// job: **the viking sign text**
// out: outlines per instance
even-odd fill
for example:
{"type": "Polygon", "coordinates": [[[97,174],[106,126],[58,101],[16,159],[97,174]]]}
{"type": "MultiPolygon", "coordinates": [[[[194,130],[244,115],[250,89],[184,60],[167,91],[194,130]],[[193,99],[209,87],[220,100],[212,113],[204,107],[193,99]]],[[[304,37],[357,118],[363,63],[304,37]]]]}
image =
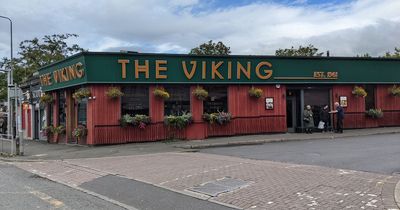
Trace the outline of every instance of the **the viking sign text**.
{"type": "Polygon", "coordinates": [[[42,86],[48,86],[53,84],[54,83],[59,83],[73,80],[78,79],[83,77],[85,73],[82,62],[78,62],[78,63],[65,67],[56,70],[52,72],[47,73],[40,76],[40,81],[42,86]]]}
{"type": "MultiPolygon", "coordinates": [[[[233,79],[242,80],[250,80],[254,77],[264,80],[270,79],[273,73],[272,64],[267,61],[262,61],[255,63],[250,62],[218,61],[200,61],[191,60],[187,61],[181,61],[178,66],[178,72],[180,72],[189,80],[196,77],[195,75],[203,80],[211,79],[212,80],[229,80],[233,79]]],[[[142,78],[149,79],[150,75],[150,71],[154,71],[155,79],[160,80],[168,79],[168,60],[154,60],[154,69],[150,69],[150,60],[137,60],[119,59],[117,61],[120,65],[121,79],[127,79],[127,72],[130,71],[136,80],[137,79],[142,78]],[[128,68],[128,64],[132,64],[131,67],[128,68]]]]}

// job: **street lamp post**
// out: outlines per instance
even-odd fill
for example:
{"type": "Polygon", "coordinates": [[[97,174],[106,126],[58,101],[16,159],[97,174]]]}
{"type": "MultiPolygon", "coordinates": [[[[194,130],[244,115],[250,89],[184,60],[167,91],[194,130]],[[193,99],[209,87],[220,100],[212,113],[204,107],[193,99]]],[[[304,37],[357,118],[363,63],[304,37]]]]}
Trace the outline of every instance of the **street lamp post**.
{"type": "Polygon", "coordinates": [[[7,73],[7,88],[8,92],[7,97],[8,114],[7,119],[7,130],[9,135],[13,135],[12,122],[13,122],[12,118],[13,118],[12,106],[10,98],[10,92],[11,94],[10,88],[13,84],[13,75],[12,70],[13,64],[12,66],[13,58],[13,45],[12,26],[12,21],[9,17],[3,16],[0,15],[0,19],[1,18],[9,20],[10,24],[10,51],[11,59],[10,68],[8,72],[7,73]]]}

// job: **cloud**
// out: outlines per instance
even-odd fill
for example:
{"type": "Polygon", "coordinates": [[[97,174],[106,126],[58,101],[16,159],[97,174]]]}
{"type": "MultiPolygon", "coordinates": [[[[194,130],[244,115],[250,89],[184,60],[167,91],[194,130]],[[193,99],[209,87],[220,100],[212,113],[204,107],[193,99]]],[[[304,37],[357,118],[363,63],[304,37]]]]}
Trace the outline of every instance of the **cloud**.
{"type": "MultiPolygon", "coordinates": [[[[83,48],[98,51],[118,51],[122,49],[146,52],[186,53],[192,48],[211,39],[217,41],[221,40],[231,48],[233,54],[273,54],[276,49],[300,45],[313,44],[322,50],[330,50],[331,55],[342,56],[353,56],[357,54],[369,53],[374,56],[381,55],[399,45],[400,25],[400,1],[386,0],[356,0],[333,4],[312,4],[308,1],[300,0],[295,4],[284,1],[244,1],[240,4],[227,4],[231,1],[163,0],[80,1],[76,0],[65,1],[57,0],[26,1],[16,0],[11,3],[1,0],[0,14],[13,17],[15,26],[14,37],[16,41],[15,45],[20,41],[47,34],[62,33],[75,33],[81,36],[76,40],[83,48]],[[216,6],[215,2],[220,3],[216,6]]],[[[7,23],[0,22],[0,57],[9,56],[4,46],[8,46],[8,30],[7,23]]]]}

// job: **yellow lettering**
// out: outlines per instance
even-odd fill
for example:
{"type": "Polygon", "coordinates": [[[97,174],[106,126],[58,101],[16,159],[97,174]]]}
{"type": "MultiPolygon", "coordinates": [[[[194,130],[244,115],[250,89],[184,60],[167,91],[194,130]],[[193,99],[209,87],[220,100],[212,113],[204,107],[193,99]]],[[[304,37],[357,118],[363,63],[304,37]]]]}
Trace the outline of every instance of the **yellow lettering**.
{"type": "Polygon", "coordinates": [[[167,63],[167,61],[165,60],[156,60],[156,79],[167,79],[167,75],[162,75],[161,76],[160,71],[167,71],[167,67],[165,66],[160,66],[162,65],[166,65],[167,63]]]}
{"type": "Polygon", "coordinates": [[[76,68],[73,68],[72,66],[68,66],[70,67],[67,67],[68,71],[68,75],[70,79],[75,79],[76,77],[76,68]]]}
{"type": "Polygon", "coordinates": [[[139,73],[145,73],[145,78],[148,79],[149,77],[149,61],[147,60],[145,60],[145,64],[143,65],[139,65],[139,60],[135,60],[135,78],[138,79],[139,77],[139,73]]]}
{"type": "Polygon", "coordinates": [[[215,63],[213,60],[212,65],[212,77],[213,81],[215,79],[215,75],[216,75],[220,78],[218,79],[224,79],[223,77],[218,70],[218,69],[223,63],[223,61],[221,61],[216,64],[215,63]]]}
{"type": "Polygon", "coordinates": [[[251,71],[250,73],[251,67],[251,63],[249,62],[247,62],[247,69],[246,69],[242,66],[240,62],[237,62],[237,79],[240,79],[241,77],[241,73],[245,73],[244,74],[249,80],[251,77],[251,71]]]}
{"type": "Polygon", "coordinates": [[[202,61],[202,78],[203,80],[206,79],[206,62],[204,61],[202,61]]]}
{"type": "Polygon", "coordinates": [[[121,65],[122,79],[125,79],[126,77],[126,64],[129,63],[129,60],[125,59],[120,59],[119,58],[118,63],[122,64],[121,65]]]}
{"type": "Polygon", "coordinates": [[[78,78],[82,78],[84,75],[84,71],[83,67],[82,69],[83,65],[81,62],[77,62],[79,63],[75,64],[76,75],[78,78]]]}
{"type": "Polygon", "coordinates": [[[230,80],[232,77],[232,62],[230,61],[228,61],[228,79],[230,80]]]}
{"type": "Polygon", "coordinates": [[[54,79],[55,83],[59,83],[60,82],[60,78],[59,71],[54,71],[53,74],[54,79]]]}
{"type": "Polygon", "coordinates": [[[272,64],[268,62],[264,61],[265,62],[261,62],[257,65],[255,71],[256,69],[256,74],[258,78],[263,79],[265,80],[270,78],[272,75],[273,71],[270,69],[265,69],[264,72],[266,75],[261,75],[260,70],[262,66],[266,66],[270,68],[272,68],[272,64]]]}
{"type": "Polygon", "coordinates": [[[197,65],[197,61],[190,61],[190,63],[192,66],[190,73],[189,73],[186,65],[186,61],[182,61],[182,65],[184,72],[185,75],[190,81],[196,71],[197,65]]]}
{"type": "Polygon", "coordinates": [[[67,74],[67,70],[68,69],[64,68],[62,69],[61,70],[61,77],[62,81],[69,81],[69,79],[67,74]]]}

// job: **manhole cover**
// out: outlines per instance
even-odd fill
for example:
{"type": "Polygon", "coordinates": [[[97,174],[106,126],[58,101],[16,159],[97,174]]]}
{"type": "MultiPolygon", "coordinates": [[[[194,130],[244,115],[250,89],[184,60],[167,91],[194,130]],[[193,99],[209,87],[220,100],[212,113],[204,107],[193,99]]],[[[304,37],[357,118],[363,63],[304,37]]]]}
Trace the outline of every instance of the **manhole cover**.
{"type": "Polygon", "coordinates": [[[194,187],[187,190],[207,195],[214,197],[221,193],[229,192],[242,187],[249,185],[250,183],[239,179],[227,178],[225,176],[225,178],[205,183],[204,183],[199,186],[194,187]]]}

